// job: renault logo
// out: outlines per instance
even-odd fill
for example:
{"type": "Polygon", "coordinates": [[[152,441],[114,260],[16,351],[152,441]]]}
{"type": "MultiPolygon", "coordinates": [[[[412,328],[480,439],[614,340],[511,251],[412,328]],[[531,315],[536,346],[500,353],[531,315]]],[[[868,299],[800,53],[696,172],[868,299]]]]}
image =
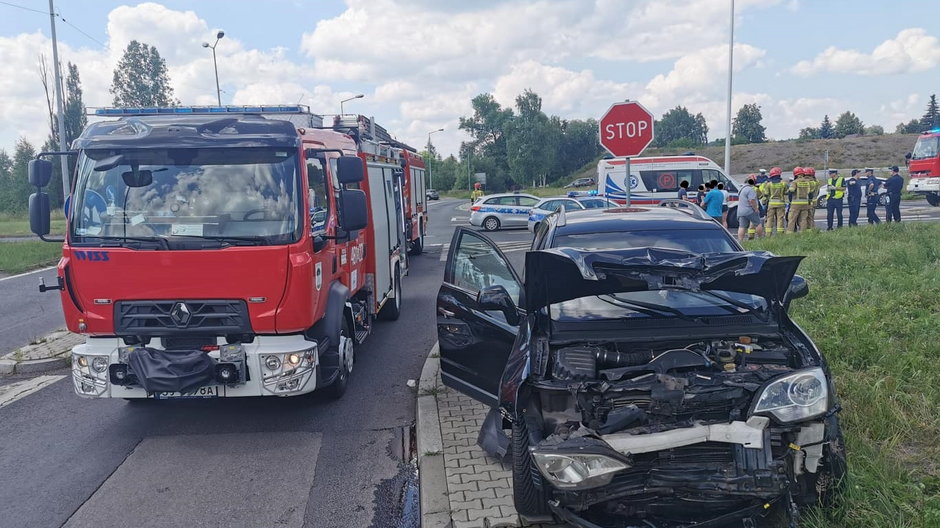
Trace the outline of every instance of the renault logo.
{"type": "Polygon", "coordinates": [[[178,327],[186,327],[191,320],[192,314],[188,306],[182,302],[177,302],[172,308],[170,312],[170,317],[178,327]]]}

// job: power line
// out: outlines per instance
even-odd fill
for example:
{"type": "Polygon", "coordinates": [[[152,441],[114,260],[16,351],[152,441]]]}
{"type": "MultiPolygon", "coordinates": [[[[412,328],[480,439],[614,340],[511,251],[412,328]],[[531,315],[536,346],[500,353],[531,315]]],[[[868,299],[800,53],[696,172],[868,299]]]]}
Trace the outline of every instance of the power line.
{"type": "Polygon", "coordinates": [[[0,1],[0,5],[1,4],[33,12],[38,13],[45,15],[48,15],[49,13],[45,11],[39,10],[24,6],[3,1],[0,1]]]}
{"type": "Polygon", "coordinates": [[[57,15],[63,22],[71,27],[89,39],[95,42],[105,48],[109,47],[108,46],[90,35],[73,24],[67,20],[59,13],[57,15]]]}

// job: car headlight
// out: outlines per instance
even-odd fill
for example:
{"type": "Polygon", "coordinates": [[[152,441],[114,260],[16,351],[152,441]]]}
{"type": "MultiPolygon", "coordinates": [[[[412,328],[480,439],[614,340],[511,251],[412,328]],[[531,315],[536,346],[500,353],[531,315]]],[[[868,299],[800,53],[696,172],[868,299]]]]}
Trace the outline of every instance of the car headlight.
{"type": "Polygon", "coordinates": [[[752,410],[751,414],[771,414],[781,422],[787,423],[805,420],[819,416],[825,413],[829,409],[828,382],[822,369],[818,367],[797,372],[774,380],[765,386],[752,410]]]}
{"type": "Polygon", "coordinates": [[[577,454],[555,453],[533,451],[532,455],[541,474],[555,486],[562,489],[587,489],[605,485],[610,482],[615,472],[627,469],[628,465],[616,459],[601,454],[577,454]]]}

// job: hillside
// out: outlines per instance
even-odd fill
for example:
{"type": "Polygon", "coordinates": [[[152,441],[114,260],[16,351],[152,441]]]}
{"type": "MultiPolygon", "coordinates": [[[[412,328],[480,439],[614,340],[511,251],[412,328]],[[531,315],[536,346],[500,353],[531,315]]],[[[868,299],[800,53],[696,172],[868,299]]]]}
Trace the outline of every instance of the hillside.
{"type": "MultiPolygon", "coordinates": [[[[755,172],[760,168],[769,169],[774,166],[780,166],[786,171],[795,166],[812,166],[818,168],[826,168],[826,151],[829,151],[829,166],[841,168],[885,167],[892,165],[904,166],[904,155],[912,150],[917,134],[888,134],[880,136],[864,136],[841,139],[813,140],[794,140],[774,141],[761,144],[732,145],[732,171],[736,174],[740,173],[755,172]]],[[[705,156],[722,166],[724,158],[724,147],[709,147],[693,149],[697,154],[705,156]]],[[[690,149],[648,149],[644,155],[682,154],[690,149]]]]}

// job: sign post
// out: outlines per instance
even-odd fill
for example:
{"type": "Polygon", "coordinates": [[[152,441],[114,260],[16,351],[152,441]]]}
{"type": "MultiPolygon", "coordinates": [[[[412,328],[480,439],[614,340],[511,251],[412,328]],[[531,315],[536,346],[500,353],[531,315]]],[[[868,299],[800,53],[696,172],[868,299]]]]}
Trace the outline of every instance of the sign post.
{"type": "Polygon", "coordinates": [[[627,207],[631,206],[631,187],[630,158],[637,156],[653,141],[654,135],[652,114],[636,101],[628,101],[613,104],[599,121],[599,137],[601,145],[614,156],[624,158],[625,170],[625,179],[624,183],[627,207]]]}

